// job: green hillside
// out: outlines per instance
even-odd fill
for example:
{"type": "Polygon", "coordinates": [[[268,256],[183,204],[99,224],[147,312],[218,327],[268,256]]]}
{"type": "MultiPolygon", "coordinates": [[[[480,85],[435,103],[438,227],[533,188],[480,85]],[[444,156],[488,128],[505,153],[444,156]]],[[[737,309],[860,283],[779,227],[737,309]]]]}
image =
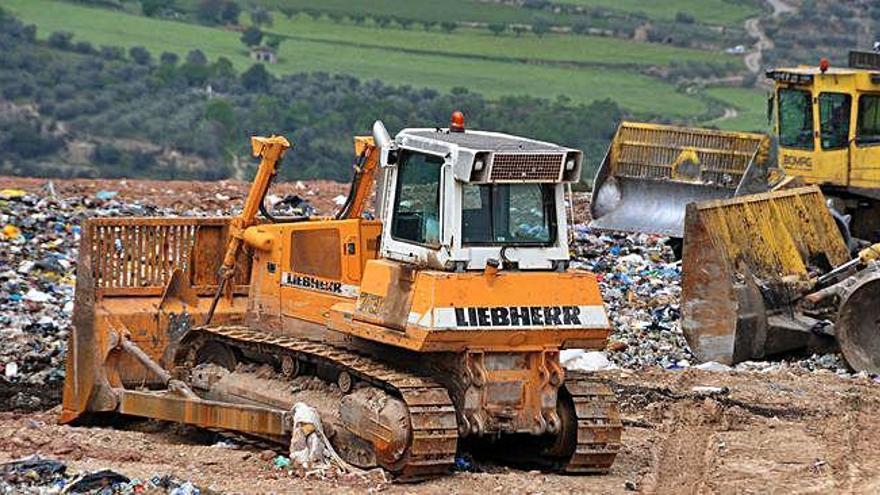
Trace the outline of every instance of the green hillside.
{"type": "Polygon", "coordinates": [[[762,10],[749,2],[725,0],[582,0],[555,0],[559,3],[594,7],[598,7],[627,12],[642,13],[651,18],[673,20],[680,13],[688,14],[697,21],[711,24],[730,25],[741,23],[746,19],[760,14],[762,10]]]}
{"type": "MultiPolygon", "coordinates": [[[[669,118],[695,118],[706,112],[707,107],[700,97],[679,93],[673,84],[629,70],[590,66],[614,62],[638,65],[676,60],[706,61],[723,56],[650,44],[638,44],[621,40],[561,35],[521,38],[466,32],[449,35],[410,32],[401,30],[340,26],[297,18],[289,21],[276,15],[276,24],[270,29],[296,38],[283,42],[278,53],[279,63],[268,67],[276,74],[317,71],[352,75],[362,79],[377,79],[390,83],[446,90],[456,87],[464,87],[492,98],[513,95],[527,95],[551,99],[564,96],[577,103],[609,98],[636,114],[663,116],[669,118]],[[530,65],[514,61],[486,60],[497,50],[517,58],[540,58],[530,65]],[[547,60],[555,62],[570,61],[579,65],[542,64],[547,60]],[[425,37],[421,42],[414,42],[416,37],[425,37]]],[[[1,0],[1,4],[24,21],[38,25],[38,38],[45,39],[54,31],[72,31],[76,40],[85,40],[97,45],[144,46],[155,55],[167,50],[182,55],[192,49],[201,48],[210,59],[222,56],[228,58],[238,70],[252,65],[238,31],[131,15],[125,12],[47,0],[1,0]]]]}

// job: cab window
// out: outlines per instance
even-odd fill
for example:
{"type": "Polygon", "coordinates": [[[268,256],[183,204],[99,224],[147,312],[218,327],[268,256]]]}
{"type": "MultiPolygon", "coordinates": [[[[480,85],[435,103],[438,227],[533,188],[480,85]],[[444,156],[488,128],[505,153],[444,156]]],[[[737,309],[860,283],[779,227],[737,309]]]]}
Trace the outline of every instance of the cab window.
{"type": "Polygon", "coordinates": [[[440,245],[440,177],[442,157],[410,152],[403,155],[398,166],[398,180],[391,231],[392,237],[399,240],[432,246],[440,245]]]}
{"type": "Polygon", "coordinates": [[[555,200],[553,192],[553,186],[545,184],[464,184],[462,190],[462,233],[463,243],[467,245],[491,244],[496,245],[550,245],[555,239],[555,200]]]}
{"type": "Polygon", "coordinates": [[[862,95],[859,99],[858,119],[856,137],[856,143],[865,145],[880,144],[880,95],[862,95]]]}
{"type": "Polygon", "coordinates": [[[824,150],[846,148],[849,143],[849,135],[851,96],[847,94],[837,93],[823,93],[819,96],[820,130],[821,145],[824,150]]]}
{"type": "Polygon", "coordinates": [[[788,89],[780,89],[778,98],[779,104],[778,116],[779,120],[779,141],[782,147],[808,149],[814,149],[813,132],[813,113],[810,92],[802,90],[788,89]]]}

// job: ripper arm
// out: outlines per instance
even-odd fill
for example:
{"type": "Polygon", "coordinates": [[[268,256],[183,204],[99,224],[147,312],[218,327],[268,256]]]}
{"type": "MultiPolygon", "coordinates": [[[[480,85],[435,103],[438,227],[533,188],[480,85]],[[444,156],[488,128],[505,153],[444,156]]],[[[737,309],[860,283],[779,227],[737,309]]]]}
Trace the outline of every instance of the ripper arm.
{"type": "Polygon", "coordinates": [[[221,295],[229,280],[233,276],[237,257],[243,243],[244,231],[256,223],[256,217],[268,189],[284,154],[291,146],[288,140],[281,136],[261,137],[251,137],[252,155],[261,159],[256,175],[253,181],[241,213],[231,220],[229,227],[229,238],[221,267],[218,274],[218,287],[205,321],[205,325],[210,323],[221,295]]]}

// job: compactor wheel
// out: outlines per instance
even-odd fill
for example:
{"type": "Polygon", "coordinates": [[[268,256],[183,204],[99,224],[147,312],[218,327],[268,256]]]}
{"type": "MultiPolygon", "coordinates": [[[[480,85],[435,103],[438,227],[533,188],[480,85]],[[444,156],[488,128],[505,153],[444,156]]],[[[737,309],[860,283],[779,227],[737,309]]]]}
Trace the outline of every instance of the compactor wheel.
{"type": "Polygon", "coordinates": [[[866,371],[873,374],[880,374],[880,313],[877,308],[880,297],[880,270],[867,270],[858,276],[856,283],[848,287],[839,307],[835,325],[835,332],[842,352],[848,364],[857,371],[866,371]]]}

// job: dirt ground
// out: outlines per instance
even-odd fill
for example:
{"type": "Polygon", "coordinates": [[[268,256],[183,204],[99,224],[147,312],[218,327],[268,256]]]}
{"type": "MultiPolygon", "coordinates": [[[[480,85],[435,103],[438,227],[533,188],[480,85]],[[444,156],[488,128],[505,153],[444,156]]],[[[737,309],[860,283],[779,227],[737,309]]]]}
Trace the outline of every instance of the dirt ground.
{"type": "MultiPolygon", "coordinates": [[[[170,474],[214,490],[232,493],[358,493],[369,492],[445,494],[454,493],[620,493],[632,491],[655,493],[880,493],[880,385],[868,378],[841,378],[829,372],[810,372],[787,365],[769,372],[662,371],[606,371],[600,375],[618,390],[625,426],[622,450],[610,474],[598,476],[563,476],[517,470],[497,465],[477,463],[483,472],[460,472],[434,481],[408,485],[387,485],[357,480],[307,480],[274,468],[271,460],[258,449],[217,447],[214,434],[153,421],[131,422],[122,427],[71,427],[56,424],[58,409],[32,413],[0,413],[0,463],[36,453],[65,461],[72,470],[94,471],[106,467],[134,477],[170,474]]],[[[101,190],[118,190],[120,199],[186,209],[195,205],[223,210],[244,200],[248,183],[228,181],[218,183],[98,180],[53,181],[56,192],[62,195],[92,195],[101,190]]],[[[347,192],[347,185],[310,180],[298,187],[295,183],[279,184],[272,193],[282,196],[291,192],[310,200],[323,215],[336,210],[331,198],[347,192]]],[[[0,189],[9,187],[33,190],[43,187],[47,180],[0,177],[0,189]]],[[[584,202],[576,201],[577,217],[586,217],[584,202]]]]}
{"type": "Polygon", "coordinates": [[[137,478],[167,473],[219,491],[241,493],[343,493],[377,491],[392,493],[621,493],[634,490],[645,493],[877,493],[880,489],[880,436],[880,387],[868,378],[844,379],[827,372],[812,373],[785,368],[768,373],[648,370],[643,372],[609,371],[601,373],[619,392],[625,425],[624,446],[610,474],[599,476],[564,476],[516,470],[496,465],[482,465],[483,473],[456,473],[438,480],[410,485],[386,485],[350,480],[306,480],[276,469],[255,450],[224,448],[214,445],[211,436],[157,422],[132,423],[124,430],[105,427],[73,427],[56,425],[56,411],[31,414],[0,413],[0,462],[36,453],[67,461],[71,469],[88,470],[111,468],[137,478]],[[698,387],[716,387],[707,391],[698,387]]]}

